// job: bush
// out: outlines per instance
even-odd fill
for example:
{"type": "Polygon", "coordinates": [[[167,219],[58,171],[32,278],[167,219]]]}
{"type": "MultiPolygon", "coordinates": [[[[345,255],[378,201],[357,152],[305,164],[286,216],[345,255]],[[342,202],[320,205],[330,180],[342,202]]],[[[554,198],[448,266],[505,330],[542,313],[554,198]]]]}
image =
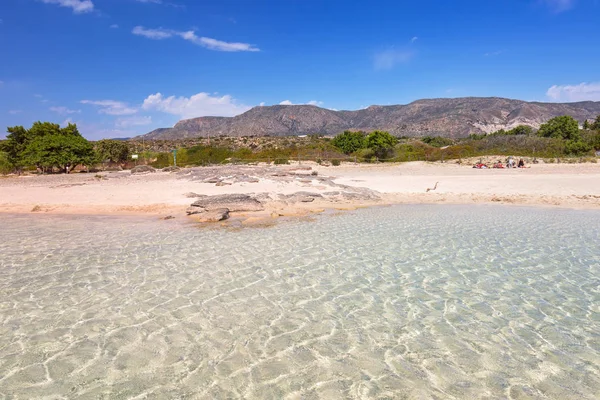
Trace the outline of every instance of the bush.
{"type": "Polygon", "coordinates": [[[277,158],[274,160],[274,164],[277,165],[287,165],[289,164],[289,160],[284,158],[277,158]]]}
{"type": "Polygon", "coordinates": [[[565,149],[565,153],[573,155],[580,155],[584,154],[589,153],[592,148],[590,145],[581,141],[568,141],[566,144],[565,149]]]}
{"type": "Polygon", "coordinates": [[[341,162],[339,159],[334,159],[331,161],[332,165],[333,166],[340,166],[341,162]]]}
{"type": "Polygon", "coordinates": [[[577,121],[573,118],[569,116],[561,116],[550,119],[547,123],[541,125],[537,135],[550,138],[559,138],[578,142],[580,139],[579,126],[577,121]]]}
{"type": "Polygon", "coordinates": [[[14,168],[12,166],[9,162],[7,155],[5,152],[0,152],[0,174],[4,175],[8,174],[12,172],[14,168]]]}
{"type": "Polygon", "coordinates": [[[443,147],[451,145],[455,142],[451,139],[438,136],[433,137],[429,136],[426,136],[421,139],[422,142],[434,147],[443,147]]]}
{"type": "Polygon", "coordinates": [[[336,136],[332,141],[333,145],[341,150],[346,154],[350,154],[355,152],[360,149],[367,147],[365,139],[365,133],[363,132],[344,131],[343,133],[336,136]]]}

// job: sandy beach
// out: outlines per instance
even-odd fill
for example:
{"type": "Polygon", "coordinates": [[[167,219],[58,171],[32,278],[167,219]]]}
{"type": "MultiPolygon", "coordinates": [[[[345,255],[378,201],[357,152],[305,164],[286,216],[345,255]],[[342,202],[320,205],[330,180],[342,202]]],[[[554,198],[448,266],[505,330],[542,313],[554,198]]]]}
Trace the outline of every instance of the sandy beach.
{"type": "Polygon", "coordinates": [[[278,166],[226,166],[182,169],[178,171],[137,174],[125,171],[62,175],[7,177],[0,179],[0,213],[104,214],[111,215],[129,214],[183,217],[195,197],[229,194],[247,194],[259,200],[265,208],[260,211],[231,213],[244,217],[271,217],[303,215],[327,209],[350,209],[363,206],[416,203],[482,204],[490,203],[595,209],[600,208],[600,164],[536,164],[524,169],[475,169],[466,164],[413,162],[398,164],[345,164],[335,167],[307,163],[278,166]]]}

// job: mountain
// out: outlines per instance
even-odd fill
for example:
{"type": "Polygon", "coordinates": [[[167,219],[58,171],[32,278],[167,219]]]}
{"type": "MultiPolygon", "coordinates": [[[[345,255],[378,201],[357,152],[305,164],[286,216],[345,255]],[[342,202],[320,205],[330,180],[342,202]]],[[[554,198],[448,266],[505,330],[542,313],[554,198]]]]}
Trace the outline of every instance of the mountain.
{"type": "Polygon", "coordinates": [[[355,111],[336,111],[309,105],[280,105],[256,107],[235,117],[202,117],[179,121],[173,128],[160,128],[142,136],[146,139],[176,139],[212,136],[293,136],[313,134],[335,135],[347,129],[369,131],[377,129],[384,130],[398,136],[432,136],[463,137],[473,133],[488,133],[501,129],[509,129],[522,124],[538,128],[543,123],[556,116],[570,115],[580,122],[600,116],[600,102],[554,103],[530,102],[500,98],[468,98],[418,100],[407,105],[373,106],[355,111]]]}

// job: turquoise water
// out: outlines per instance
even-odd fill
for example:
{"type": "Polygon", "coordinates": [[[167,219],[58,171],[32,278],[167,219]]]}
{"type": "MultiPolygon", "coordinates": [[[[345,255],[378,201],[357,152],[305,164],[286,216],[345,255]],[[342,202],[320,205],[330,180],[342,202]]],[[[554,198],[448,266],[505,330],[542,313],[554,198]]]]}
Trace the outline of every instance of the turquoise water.
{"type": "Polygon", "coordinates": [[[314,221],[287,222],[267,229],[202,229],[176,222],[129,218],[32,216],[0,216],[0,398],[120,398],[124,399],[185,398],[334,399],[338,398],[481,399],[595,399],[600,389],[600,212],[481,206],[398,206],[321,216],[314,221]]]}

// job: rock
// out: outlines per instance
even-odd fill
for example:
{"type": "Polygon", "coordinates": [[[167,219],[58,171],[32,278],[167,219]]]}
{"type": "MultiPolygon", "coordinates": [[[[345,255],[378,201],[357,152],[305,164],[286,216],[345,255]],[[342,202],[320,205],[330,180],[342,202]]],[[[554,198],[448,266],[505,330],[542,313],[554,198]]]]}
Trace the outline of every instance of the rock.
{"type": "Polygon", "coordinates": [[[202,208],[208,211],[223,208],[228,208],[230,212],[247,211],[262,211],[264,208],[262,204],[257,199],[245,194],[226,194],[222,195],[205,196],[191,204],[191,207],[197,207],[202,208]]]}
{"type": "Polygon", "coordinates": [[[198,207],[188,207],[186,210],[187,215],[192,215],[204,213],[206,212],[206,209],[198,207]]]}
{"type": "Polygon", "coordinates": [[[124,169],[121,166],[117,165],[112,165],[105,168],[104,167],[104,171],[113,172],[117,171],[121,171],[124,169]]]}
{"type": "Polygon", "coordinates": [[[170,166],[162,169],[162,172],[177,172],[181,170],[181,168],[174,166],[170,166]]]}
{"type": "Polygon", "coordinates": [[[211,177],[213,178],[208,178],[204,180],[203,179],[203,183],[218,183],[222,181],[222,179],[218,177],[211,177]]]}
{"type": "Polygon", "coordinates": [[[201,222],[216,222],[228,219],[229,217],[229,209],[225,208],[221,208],[209,211],[200,214],[198,221],[201,222]]]}
{"type": "Polygon", "coordinates": [[[188,198],[197,198],[206,197],[206,195],[203,195],[192,192],[189,192],[184,194],[184,196],[188,198]]]}
{"type": "Polygon", "coordinates": [[[168,216],[162,217],[161,220],[168,220],[173,219],[176,217],[169,215],[168,216]]]}
{"type": "Polygon", "coordinates": [[[226,182],[219,182],[214,186],[225,186],[232,185],[232,183],[226,182]]]}
{"type": "Polygon", "coordinates": [[[131,169],[131,174],[137,174],[152,173],[156,172],[155,168],[152,167],[148,165],[140,165],[131,169]]]}
{"type": "Polygon", "coordinates": [[[312,202],[317,198],[322,198],[323,196],[321,194],[317,193],[301,191],[288,195],[284,195],[283,198],[290,202],[303,202],[305,203],[312,202]]]}

